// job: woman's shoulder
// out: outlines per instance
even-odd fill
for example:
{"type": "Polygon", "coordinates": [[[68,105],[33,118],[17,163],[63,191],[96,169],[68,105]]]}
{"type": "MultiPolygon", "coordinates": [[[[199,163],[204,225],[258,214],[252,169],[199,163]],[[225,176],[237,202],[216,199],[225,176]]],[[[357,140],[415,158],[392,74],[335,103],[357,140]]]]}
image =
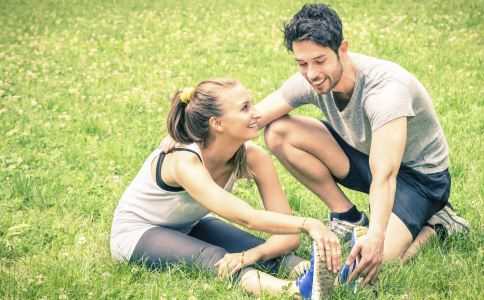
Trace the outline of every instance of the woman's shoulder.
{"type": "Polygon", "coordinates": [[[171,137],[167,136],[160,143],[159,147],[160,151],[166,154],[174,154],[171,156],[178,157],[176,156],[187,157],[194,156],[198,158],[199,161],[203,162],[201,153],[201,149],[199,147],[196,143],[186,144],[179,143],[174,141],[171,137]],[[187,156],[187,152],[189,155],[187,156]]]}
{"type": "Polygon", "coordinates": [[[204,165],[202,156],[200,151],[198,147],[192,147],[178,147],[168,152],[169,156],[166,158],[170,157],[173,162],[183,164],[183,165],[187,163],[190,164],[200,164],[204,165]]]}
{"type": "Polygon", "coordinates": [[[176,151],[185,150],[195,152],[200,155],[201,151],[199,147],[196,143],[186,144],[180,143],[173,140],[170,136],[165,136],[161,141],[159,147],[163,152],[168,153],[176,151]]]}
{"type": "Polygon", "coordinates": [[[161,150],[164,155],[163,158],[163,165],[170,170],[166,172],[176,172],[172,174],[186,173],[188,170],[192,170],[196,167],[204,164],[200,149],[196,144],[180,144],[178,143],[167,149],[163,149],[161,150]]]}

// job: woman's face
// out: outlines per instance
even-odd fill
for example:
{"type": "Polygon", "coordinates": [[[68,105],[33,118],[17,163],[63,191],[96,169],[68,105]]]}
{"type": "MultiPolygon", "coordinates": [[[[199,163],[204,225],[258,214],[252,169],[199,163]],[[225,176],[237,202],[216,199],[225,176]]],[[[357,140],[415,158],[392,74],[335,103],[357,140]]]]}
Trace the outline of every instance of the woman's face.
{"type": "Polygon", "coordinates": [[[258,120],[261,118],[259,114],[252,103],[252,99],[248,90],[242,84],[238,84],[231,88],[226,89],[220,97],[220,99],[223,115],[218,117],[223,133],[235,138],[237,138],[245,141],[257,137],[258,133],[258,120]]]}

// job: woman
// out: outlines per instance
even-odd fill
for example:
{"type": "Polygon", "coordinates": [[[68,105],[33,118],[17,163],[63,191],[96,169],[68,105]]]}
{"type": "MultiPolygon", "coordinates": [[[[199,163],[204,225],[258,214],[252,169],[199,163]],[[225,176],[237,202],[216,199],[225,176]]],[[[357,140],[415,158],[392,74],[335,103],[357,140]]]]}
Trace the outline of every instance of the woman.
{"type": "MultiPolygon", "coordinates": [[[[274,293],[279,293],[285,290],[294,294],[300,293],[299,287],[293,282],[276,278],[250,267],[258,262],[269,271],[274,271],[279,267],[280,257],[295,249],[299,244],[298,233],[305,232],[313,238],[321,251],[328,269],[334,273],[338,272],[340,261],[340,247],[337,237],[316,219],[290,216],[291,211],[280,185],[271,159],[260,147],[248,141],[258,136],[258,114],[252,105],[248,91],[237,81],[226,79],[214,79],[200,82],[196,87],[177,92],[172,99],[172,106],[167,122],[169,135],[177,144],[168,151],[157,149],[150,154],[140,171],[123,195],[114,214],[111,237],[111,249],[113,257],[121,261],[142,262],[151,267],[162,267],[167,264],[180,262],[196,265],[215,272],[222,276],[238,275],[241,286],[251,293],[259,294],[263,291],[274,293]],[[267,211],[255,209],[230,193],[235,180],[243,177],[254,179],[267,211]],[[275,234],[265,241],[215,217],[206,216],[210,212],[247,228],[275,234]]],[[[306,262],[293,255],[286,259],[286,267],[293,271],[306,262]]]]}

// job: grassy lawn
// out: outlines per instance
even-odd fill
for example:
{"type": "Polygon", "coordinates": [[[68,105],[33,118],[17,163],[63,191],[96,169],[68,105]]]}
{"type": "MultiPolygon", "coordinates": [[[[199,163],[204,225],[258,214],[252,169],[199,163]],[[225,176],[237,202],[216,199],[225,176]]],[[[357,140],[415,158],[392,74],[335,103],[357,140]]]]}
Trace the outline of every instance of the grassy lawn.
{"type": "MultiPolygon", "coordinates": [[[[168,1],[23,1],[1,0],[0,8],[0,299],[248,299],[252,298],[235,285],[199,271],[178,267],[160,273],[112,262],[108,242],[113,211],[122,192],[136,173],[147,155],[166,133],[165,120],[169,106],[168,98],[176,88],[191,85],[209,77],[227,75],[241,80],[258,100],[278,87],[297,67],[282,45],[281,24],[300,8],[302,1],[168,1]]],[[[376,1],[333,1],[345,25],[345,34],[352,50],[398,62],[418,77],[431,93],[450,145],[453,182],[451,200],[458,212],[471,222],[473,231],[468,237],[456,237],[443,244],[435,241],[408,265],[388,265],[382,271],[378,290],[380,299],[477,299],[484,295],[484,216],[480,210],[484,207],[484,88],[484,2],[480,0],[376,1]]],[[[321,202],[298,183],[278,164],[280,178],[296,214],[326,219],[327,210],[321,202]]],[[[260,206],[254,183],[241,182],[235,192],[255,206],[260,206]]],[[[354,294],[340,287],[333,299],[365,299],[371,295],[367,290],[354,294]]],[[[360,208],[367,210],[367,195],[348,192],[360,208]]],[[[309,240],[305,238],[297,254],[308,257],[309,240]]],[[[298,113],[320,117],[315,108],[303,108],[298,113]]]]}

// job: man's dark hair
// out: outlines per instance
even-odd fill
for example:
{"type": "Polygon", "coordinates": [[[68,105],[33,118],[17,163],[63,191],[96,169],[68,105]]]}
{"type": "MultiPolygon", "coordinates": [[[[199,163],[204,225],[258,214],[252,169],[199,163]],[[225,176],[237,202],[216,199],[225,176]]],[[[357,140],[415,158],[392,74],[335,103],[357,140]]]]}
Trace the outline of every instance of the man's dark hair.
{"type": "Polygon", "coordinates": [[[293,42],[297,41],[310,40],[322,46],[331,48],[337,54],[343,38],[343,30],[341,20],[335,11],[326,4],[305,4],[293,17],[289,22],[284,24],[283,30],[284,34],[284,40],[285,46],[289,51],[293,51],[293,42]]]}

